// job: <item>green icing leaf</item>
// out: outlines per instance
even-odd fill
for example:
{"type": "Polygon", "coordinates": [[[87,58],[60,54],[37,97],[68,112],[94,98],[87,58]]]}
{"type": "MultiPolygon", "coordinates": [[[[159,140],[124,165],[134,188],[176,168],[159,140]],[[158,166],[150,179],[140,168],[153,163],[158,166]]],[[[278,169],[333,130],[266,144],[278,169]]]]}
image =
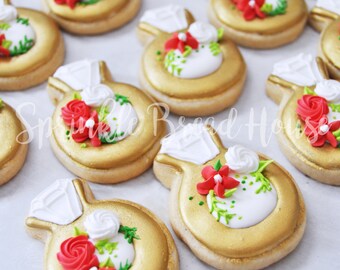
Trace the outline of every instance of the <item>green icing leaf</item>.
{"type": "Polygon", "coordinates": [[[99,253],[99,254],[103,255],[105,252],[106,251],[111,255],[113,251],[117,249],[118,243],[119,242],[111,242],[107,239],[103,239],[105,240],[101,240],[96,243],[95,246],[99,253]]]}
{"type": "Polygon", "coordinates": [[[12,44],[12,41],[8,40],[4,40],[2,43],[2,47],[7,48],[5,49],[9,49],[12,44]]]}
{"type": "Polygon", "coordinates": [[[0,109],[4,108],[4,103],[1,97],[0,99],[0,109]]]}
{"type": "Polygon", "coordinates": [[[102,143],[107,144],[115,144],[117,143],[117,139],[120,137],[124,136],[125,133],[123,132],[117,133],[117,131],[113,131],[115,132],[112,132],[108,134],[100,134],[99,137],[102,143]]]}
{"type": "Polygon", "coordinates": [[[333,103],[329,104],[329,106],[333,112],[337,112],[340,113],[340,104],[331,104],[333,103]]]}
{"type": "Polygon", "coordinates": [[[264,193],[272,190],[272,188],[269,180],[262,174],[266,167],[274,161],[272,160],[264,160],[266,161],[261,160],[259,166],[258,170],[255,172],[251,173],[252,176],[255,177],[256,181],[255,179],[256,182],[261,182],[261,185],[259,189],[257,191],[256,189],[256,194],[258,194],[262,192],[264,193]]]}
{"type": "Polygon", "coordinates": [[[102,268],[109,267],[114,267],[114,265],[110,257],[108,257],[106,261],[102,262],[101,262],[99,266],[102,268]]]}
{"type": "Polygon", "coordinates": [[[99,122],[102,122],[107,123],[106,118],[107,116],[110,112],[108,106],[102,106],[98,108],[97,109],[98,114],[99,122]]]}
{"type": "Polygon", "coordinates": [[[122,95],[116,94],[115,95],[115,101],[120,103],[120,105],[129,104],[130,102],[128,97],[122,95]]]}
{"type": "Polygon", "coordinates": [[[229,224],[230,220],[234,218],[236,215],[237,214],[232,214],[227,211],[229,210],[219,208],[218,205],[219,204],[226,204],[226,202],[217,200],[216,195],[215,195],[213,190],[211,190],[210,189],[209,194],[211,198],[211,208],[210,213],[216,212],[217,214],[217,221],[220,221],[222,217],[223,218],[225,219],[226,224],[229,224]]]}
{"type": "Polygon", "coordinates": [[[3,30],[7,30],[11,27],[10,24],[6,23],[0,23],[0,29],[3,30]]]}
{"type": "Polygon", "coordinates": [[[19,47],[17,46],[13,46],[15,47],[11,50],[10,51],[11,56],[17,56],[23,54],[24,54],[30,50],[33,46],[34,44],[34,40],[32,39],[28,39],[26,35],[25,36],[23,41],[22,39],[19,43],[19,47]]]}
{"type": "Polygon", "coordinates": [[[120,226],[119,232],[124,234],[124,238],[128,241],[129,244],[133,244],[132,243],[134,239],[139,240],[140,240],[140,237],[136,234],[137,230],[137,228],[131,228],[127,226],[120,226]]]}
{"type": "Polygon", "coordinates": [[[75,225],[74,230],[74,235],[77,236],[83,235],[85,236],[89,235],[87,233],[82,231],[77,227],[75,225]]]}
{"type": "Polygon", "coordinates": [[[192,48],[189,46],[185,46],[185,50],[183,54],[184,59],[185,58],[189,56],[192,52],[192,48]]]}
{"type": "Polygon", "coordinates": [[[214,168],[217,172],[218,171],[221,169],[222,165],[220,160],[218,160],[214,166],[214,168]]]}
{"type": "Polygon", "coordinates": [[[97,3],[101,0],[82,0],[82,1],[77,3],[80,5],[86,6],[88,5],[92,5],[97,3]]]}
{"type": "Polygon", "coordinates": [[[338,142],[340,142],[340,129],[334,132],[333,133],[333,134],[338,142]]]}
{"type": "Polygon", "coordinates": [[[221,53],[220,44],[216,42],[211,42],[209,46],[209,48],[211,52],[214,55],[212,56],[216,56],[220,54],[221,53]]]}
{"type": "Polygon", "coordinates": [[[268,3],[266,3],[261,7],[261,11],[267,14],[270,14],[268,13],[272,12],[273,8],[273,5],[268,3]]]}
{"type": "Polygon", "coordinates": [[[304,94],[307,95],[316,95],[316,93],[311,89],[307,87],[305,87],[304,90],[304,94]]]}
{"type": "Polygon", "coordinates": [[[272,160],[262,160],[259,162],[259,166],[257,171],[255,172],[258,173],[262,173],[268,165],[269,165],[275,161],[272,160]]]}
{"type": "Polygon", "coordinates": [[[23,25],[29,26],[29,19],[27,18],[23,18],[19,17],[18,19],[17,17],[17,23],[19,23],[23,25]]]}
{"type": "Polygon", "coordinates": [[[73,98],[78,100],[82,100],[81,94],[79,92],[74,92],[73,97],[73,98]]]}
{"type": "Polygon", "coordinates": [[[224,33],[224,29],[222,28],[220,28],[217,30],[218,40],[221,40],[223,37],[224,33]]]}
{"type": "Polygon", "coordinates": [[[128,270],[132,267],[132,263],[131,265],[128,261],[128,259],[123,267],[122,263],[120,263],[120,265],[119,270],[128,270]]]}
{"type": "Polygon", "coordinates": [[[270,16],[274,16],[281,15],[285,14],[288,6],[287,0],[277,0],[278,4],[276,8],[275,7],[274,9],[272,4],[264,4],[261,8],[261,10],[265,13],[270,16]]]}
{"type": "Polygon", "coordinates": [[[237,190],[237,188],[233,188],[235,189],[231,189],[225,192],[224,194],[225,198],[230,198],[237,190]]]}

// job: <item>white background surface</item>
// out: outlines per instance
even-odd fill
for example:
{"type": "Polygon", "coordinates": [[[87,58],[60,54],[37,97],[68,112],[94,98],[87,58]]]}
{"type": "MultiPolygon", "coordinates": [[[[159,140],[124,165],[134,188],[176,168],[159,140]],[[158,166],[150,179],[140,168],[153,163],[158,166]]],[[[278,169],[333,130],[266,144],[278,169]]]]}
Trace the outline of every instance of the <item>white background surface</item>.
{"type": "MultiPolygon", "coordinates": [[[[308,211],[308,222],[305,236],[295,252],[269,268],[277,270],[306,269],[340,269],[340,188],[323,185],[312,180],[302,174],[292,166],[280,151],[275,137],[270,130],[278,109],[276,105],[266,97],[264,89],[266,79],[270,72],[273,64],[277,61],[301,52],[316,54],[319,34],[307,26],[304,33],[295,43],[278,49],[261,51],[241,48],[248,65],[248,78],[244,93],[235,107],[238,111],[238,117],[230,135],[222,138],[226,146],[239,143],[270,156],[286,168],[295,178],[303,193],[308,211]],[[261,130],[269,141],[268,146],[261,143],[261,130]],[[249,123],[254,121],[253,136],[248,136],[249,123]],[[262,108],[266,109],[266,116],[261,115],[262,108]],[[237,128],[241,128],[241,132],[235,137],[237,128]],[[250,112],[252,108],[254,110],[253,121],[250,112]],[[258,125],[262,120],[262,128],[258,125]]],[[[49,185],[57,178],[73,177],[55,158],[46,137],[39,140],[38,129],[34,129],[34,141],[30,145],[27,162],[18,176],[0,189],[0,269],[17,269],[38,270],[43,268],[44,244],[30,237],[25,233],[24,221],[29,209],[30,201],[43,189],[49,185]]],[[[115,80],[139,86],[138,80],[139,62],[143,50],[135,35],[135,29],[138,19],[135,19],[132,23],[112,33],[95,37],[79,37],[65,34],[67,55],[65,60],[66,64],[84,58],[95,58],[105,60],[111,70],[115,80]]],[[[138,203],[147,207],[160,217],[169,227],[168,208],[169,191],[156,180],[151,169],[139,177],[123,184],[107,186],[91,184],[97,199],[124,198],[138,203]]],[[[0,93],[1,97],[15,108],[26,102],[32,102],[36,107],[35,113],[31,107],[26,107],[22,113],[29,125],[33,127],[39,124],[39,119],[44,120],[50,117],[54,109],[48,98],[44,84],[28,91],[12,93],[0,93]]],[[[197,18],[207,21],[207,0],[144,0],[143,10],[171,3],[181,4],[190,9],[197,18]]],[[[178,247],[182,269],[193,270],[212,269],[194,257],[188,248],[173,234],[178,247]]],[[[40,0],[15,0],[15,5],[41,9],[40,0]]],[[[229,109],[214,116],[216,124],[229,118],[229,109]]],[[[170,120],[176,124],[179,117],[171,116],[170,120]]],[[[310,8],[315,1],[308,1],[310,8]]]]}

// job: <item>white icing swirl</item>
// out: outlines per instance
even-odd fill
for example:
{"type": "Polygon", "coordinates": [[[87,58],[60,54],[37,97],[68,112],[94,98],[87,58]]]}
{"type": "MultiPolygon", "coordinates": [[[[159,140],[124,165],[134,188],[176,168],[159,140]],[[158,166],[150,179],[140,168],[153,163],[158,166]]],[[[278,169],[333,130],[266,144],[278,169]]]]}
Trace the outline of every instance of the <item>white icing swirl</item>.
{"type": "Polygon", "coordinates": [[[318,83],[315,89],[315,93],[319,96],[323,97],[324,98],[329,102],[333,102],[335,103],[340,102],[340,82],[333,80],[325,80],[318,83]]]}
{"type": "Polygon", "coordinates": [[[91,239],[96,241],[99,240],[109,239],[117,235],[120,227],[120,223],[119,219],[113,212],[105,210],[96,210],[87,217],[84,223],[84,224],[86,231],[91,239]]]}
{"type": "Polygon", "coordinates": [[[189,28],[189,32],[193,37],[197,39],[197,41],[201,44],[209,44],[212,42],[217,42],[218,40],[218,35],[217,31],[215,27],[208,23],[198,22],[194,22],[196,23],[191,24],[189,28]]]}
{"type": "Polygon", "coordinates": [[[16,19],[17,17],[17,12],[16,8],[10,5],[3,5],[5,6],[0,6],[0,22],[5,22],[7,23],[16,19]]]}
{"type": "Polygon", "coordinates": [[[92,87],[88,87],[83,90],[81,94],[83,101],[89,106],[95,107],[99,107],[103,105],[105,101],[109,99],[109,98],[113,98],[114,94],[111,88],[103,84],[99,84],[97,85],[92,87]]]}
{"type": "Polygon", "coordinates": [[[227,154],[226,152],[225,156],[227,163],[227,165],[234,171],[238,173],[249,173],[254,172],[258,169],[259,165],[259,158],[257,154],[257,153],[239,145],[235,145],[235,146],[229,148],[227,154]]]}

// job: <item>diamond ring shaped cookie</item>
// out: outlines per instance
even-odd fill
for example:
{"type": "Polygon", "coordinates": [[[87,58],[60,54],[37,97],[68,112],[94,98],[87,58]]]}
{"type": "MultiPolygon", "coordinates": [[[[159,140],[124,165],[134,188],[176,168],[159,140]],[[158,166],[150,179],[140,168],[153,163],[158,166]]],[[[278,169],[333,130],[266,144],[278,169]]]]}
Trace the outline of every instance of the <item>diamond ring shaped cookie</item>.
{"type": "Polygon", "coordinates": [[[309,21],[312,26],[318,31],[320,32],[330,23],[339,18],[340,10],[340,2],[336,0],[317,0],[317,1],[314,7],[311,11],[309,17],[309,21]]]}
{"type": "Polygon", "coordinates": [[[331,78],[335,79],[340,81],[340,42],[339,38],[340,34],[340,18],[328,24],[328,26],[323,30],[320,41],[319,50],[319,55],[325,63],[328,69],[331,78]]]}
{"type": "Polygon", "coordinates": [[[142,17],[138,29],[138,37],[145,46],[141,64],[140,79],[143,90],[160,102],[167,104],[171,112],[179,115],[190,116],[196,116],[209,115],[221,111],[234,104],[242,93],[246,75],[246,65],[240,52],[234,43],[224,37],[222,29],[217,29],[208,23],[196,22],[190,12],[179,6],[172,5],[147,11],[142,17]]]}
{"type": "Polygon", "coordinates": [[[161,149],[154,162],[154,172],[157,178],[166,186],[171,189],[170,218],[175,232],[189,247],[198,258],[217,269],[261,269],[283,258],[297,246],[303,236],[306,220],[305,208],[302,196],[292,177],[279,164],[240,145],[225,148],[216,132],[212,128],[197,124],[189,124],[179,131],[170,135],[163,140],[161,149]]]}
{"type": "Polygon", "coordinates": [[[340,82],[333,80],[329,80],[327,71],[324,62],[319,58],[315,58],[310,55],[301,54],[299,55],[275,64],[272,74],[269,77],[267,83],[267,93],[276,103],[280,104],[279,119],[281,123],[281,129],[278,135],[279,144],[283,152],[291,162],[295,166],[303,173],[314,179],[327,184],[340,185],[340,152],[339,148],[340,136],[340,82]]]}
{"type": "Polygon", "coordinates": [[[209,15],[211,22],[217,27],[222,27],[225,31],[226,35],[235,42],[240,45],[253,48],[264,49],[275,48],[292,42],[298,38],[304,29],[308,16],[308,12],[306,4],[304,0],[210,0],[209,15]]]}
{"type": "Polygon", "coordinates": [[[0,0],[0,91],[23,90],[39,84],[43,82],[63,63],[64,57],[64,45],[62,36],[57,26],[53,20],[44,13],[30,9],[24,8],[16,8],[8,3],[9,1],[0,0]]]}
{"type": "Polygon", "coordinates": [[[76,175],[98,183],[115,183],[127,180],[140,175],[152,165],[153,159],[160,147],[160,140],[164,135],[166,131],[165,123],[157,120],[163,116],[157,105],[141,91],[133,86],[112,81],[111,76],[104,62],[93,60],[84,60],[60,67],[48,83],[48,90],[52,100],[57,104],[52,120],[52,126],[51,145],[56,155],[63,165],[76,175]]]}
{"type": "Polygon", "coordinates": [[[7,104],[0,98],[0,140],[2,144],[0,148],[0,185],[5,183],[12,179],[19,171],[22,167],[25,161],[27,153],[28,147],[27,140],[28,142],[28,135],[26,129],[21,121],[18,117],[14,109],[7,104]]]}
{"type": "Polygon", "coordinates": [[[141,6],[141,0],[62,0],[43,0],[47,13],[65,30],[72,33],[80,35],[94,35],[110,31],[120,27],[126,24],[136,16],[141,6]]]}
{"type": "Polygon", "coordinates": [[[163,269],[174,270],[179,269],[177,251],[171,235],[167,228],[158,218],[145,208],[132,202],[121,200],[96,201],[88,185],[85,181],[77,179],[75,180],[65,179],[56,181],[49,187],[43,191],[32,201],[29,216],[26,220],[26,228],[33,237],[45,242],[45,253],[44,268],[51,270],[124,270],[150,269],[155,270],[163,269]]]}

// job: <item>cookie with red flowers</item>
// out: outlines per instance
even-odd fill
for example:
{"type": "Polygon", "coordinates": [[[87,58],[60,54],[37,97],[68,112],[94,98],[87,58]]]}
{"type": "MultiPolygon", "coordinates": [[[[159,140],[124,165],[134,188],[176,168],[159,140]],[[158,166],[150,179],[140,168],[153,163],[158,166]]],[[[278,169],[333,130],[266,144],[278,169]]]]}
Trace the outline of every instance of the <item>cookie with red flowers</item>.
{"type": "Polygon", "coordinates": [[[292,42],[298,38],[304,29],[308,16],[308,12],[306,4],[304,0],[210,0],[209,15],[211,21],[216,27],[220,27],[224,29],[227,36],[238,44],[246,47],[262,49],[268,49],[278,47],[292,42]]]}
{"type": "Polygon", "coordinates": [[[1,1],[0,6],[0,91],[4,91],[23,90],[39,84],[43,82],[63,63],[64,57],[64,45],[62,36],[56,24],[50,17],[43,13],[35,10],[23,8],[17,8],[9,4],[9,1],[1,1]]]}
{"type": "Polygon", "coordinates": [[[329,79],[326,67],[321,58],[315,58],[310,55],[300,54],[300,55],[287,59],[274,65],[273,71],[267,82],[267,93],[276,103],[280,104],[279,118],[281,127],[278,136],[281,149],[288,158],[300,171],[314,179],[327,184],[340,185],[340,82],[329,79]]]}
{"type": "Polygon", "coordinates": [[[115,1],[107,0],[43,0],[47,12],[64,30],[79,35],[95,35],[111,31],[126,24],[136,16],[141,6],[141,0],[113,0],[115,1]]]}
{"type": "Polygon", "coordinates": [[[6,183],[12,179],[20,170],[24,164],[26,157],[28,149],[28,134],[23,124],[17,115],[14,109],[7,104],[0,98],[0,140],[2,144],[0,151],[0,186],[6,183]]]}
{"type": "MultiPolygon", "coordinates": [[[[319,48],[319,56],[322,58],[326,65],[331,78],[340,81],[340,55],[339,51],[340,41],[340,18],[333,21],[323,30],[320,41],[319,48]]],[[[340,3],[338,3],[339,7],[340,9],[340,3]]]]}
{"type": "Polygon", "coordinates": [[[178,256],[175,244],[171,235],[166,226],[153,214],[145,208],[132,202],[119,200],[96,201],[87,183],[83,180],[62,179],[56,181],[50,186],[44,190],[32,200],[28,217],[26,221],[26,228],[33,237],[45,242],[45,252],[44,269],[53,270],[115,270],[144,269],[157,270],[162,269],[179,270],[178,256]]]}
{"type": "Polygon", "coordinates": [[[198,258],[217,269],[229,270],[246,269],[262,269],[282,259],[295,249],[303,236],[306,223],[306,215],[304,203],[302,196],[292,177],[276,162],[241,145],[235,145],[225,149],[216,131],[209,127],[199,124],[189,124],[182,129],[170,135],[163,140],[161,149],[154,162],[154,172],[157,178],[167,187],[171,189],[170,219],[175,232],[188,246],[198,258]]]}
{"type": "Polygon", "coordinates": [[[339,19],[340,11],[340,2],[336,0],[317,0],[315,5],[311,11],[309,17],[309,22],[317,31],[321,32],[327,25],[335,20],[339,19]]]}
{"type": "Polygon", "coordinates": [[[141,174],[152,165],[152,161],[160,147],[160,139],[164,136],[166,129],[164,121],[157,121],[163,116],[160,108],[140,90],[130,85],[113,82],[105,63],[95,60],[83,60],[60,67],[54,75],[49,79],[48,91],[52,100],[56,105],[56,109],[52,118],[52,126],[51,145],[57,157],[63,165],[76,175],[97,183],[116,183],[130,179],[141,174]]]}
{"type": "Polygon", "coordinates": [[[223,29],[218,29],[208,23],[196,22],[190,12],[180,6],[170,5],[164,7],[146,11],[142,17],[138,29],[138,37],[145,46],[145,50],[141,62],[140,79],[143,90],[158,101],[167,105],[171,112],[179,115],[192,116],[210,115],[221,111],[233,105],[238,99],[242,92],[246,76],[246,65],[237,46],[223,35],[223,29]]]}

